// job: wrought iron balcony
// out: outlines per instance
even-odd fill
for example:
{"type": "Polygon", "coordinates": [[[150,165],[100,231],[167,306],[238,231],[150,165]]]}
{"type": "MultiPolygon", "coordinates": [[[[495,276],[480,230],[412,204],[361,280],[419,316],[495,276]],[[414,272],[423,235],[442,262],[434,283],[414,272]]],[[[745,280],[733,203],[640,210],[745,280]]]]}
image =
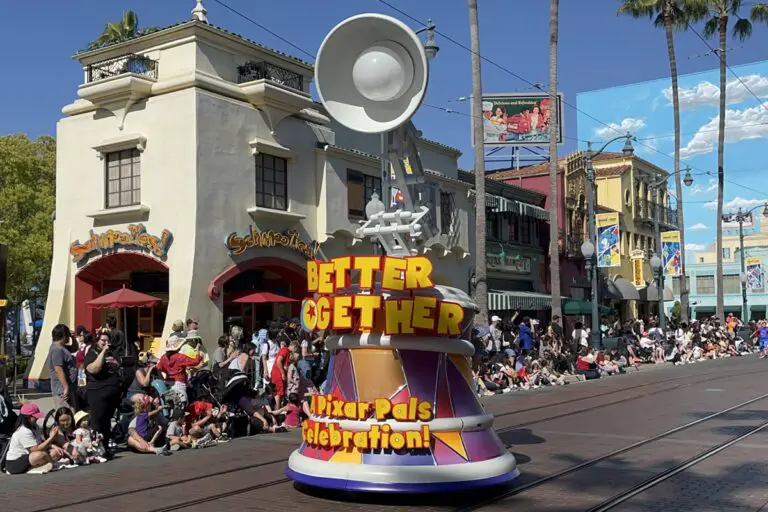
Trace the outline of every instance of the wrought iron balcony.
{"type": "Polygon", "coordinates": [[[87,66],[87,83],[108,78],[126,74],[134,74],[143,76],[157,80],[158,62],[142,55],[128,54],[119,57],[98,62],[87,66]]]}
{"type": "Polygon", "coordinates": [[[257,80],[265,79],[303,92],[303,81],[304,77],[302,75],[263,61],[251,61],[237,67],[238,75],[238,83],[245,83],[257,80]]]}

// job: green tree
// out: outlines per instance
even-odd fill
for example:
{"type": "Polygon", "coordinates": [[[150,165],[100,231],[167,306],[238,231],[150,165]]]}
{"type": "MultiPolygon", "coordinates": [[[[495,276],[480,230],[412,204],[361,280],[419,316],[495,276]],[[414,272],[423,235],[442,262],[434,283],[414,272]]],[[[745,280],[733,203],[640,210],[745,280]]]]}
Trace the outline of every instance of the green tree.
{"type": "Polygon", "coordinates": [[[88,49],[94,49],[113,44],[119,43],[138,36],[157,31],[158,27],[153,27],[142,29],[138,27],[139,22],[138,17],[134,11],[128,10],[123,13],[123,17],[119,21],[108,22],[99,37],[88,45],[88,49]]]}
{"type": "MultiPolygon", "coordinates": [[[[679,88],[678,73],[674,41],[674,31],[679,30],[686,30],[688,26],[683,0],[623,0],[618,12],[619,15],[629,15],[636,19],[647,17],[654,21],[654,26],[664,29],[670,67],[674,125],[674,172],[678,213],[678,224],[680,228],[681,244],[681,259],[685,263],[684,214],[682,184],[680,169],[680,148],[681,144],[680,121],[679,88]]],[[[687,322],[688,298],[689,292],[686,285],[685,266],[683,264],[680,278],[680,296],[682,304],[682,320],[687,322]]]]}
{"type": "Polygon", "coordinates": [[[670,317],[671,321],[675,324],[679,324],[682,319],[682,307],[680,301],[675,301],[670,311],[670,317]]]}
{"type": "Polygon", "coordinates": [[[685,6],[686,12],[690,20],[704,21],[704,27],[703,32],[705,37],[713,37],[717,35],[719,39],[719,46],[715,53],[719,57],[720,63],[719,117],[718,136],[718,155],[716,231],[716,315],[722,322],[724,318],[723,256],[722,252],[722,235],[721,222],[723,211],[724,189],[724,161],[727,67],[727,43],[729,24],[731,17],[737,19],[731,29],[731,36],[742,41],[750,38],[752,31],[752,25],[749,20],[740,16],[739,12],[742,6],[742,0],[687,0],[685,6]]]}
{"type": "Polygon", "coordinates": [[[9,246],[7,281],[7,297],[12,304],[17,304],[27,298],[38,295],[46,296],[50,273],[52,254],[52,218],[55,202],[55,184],[56,142],[51,136],[42,136],[33,141],[23,134],[0,136],[0,236],[0,242],[9,246]]]}

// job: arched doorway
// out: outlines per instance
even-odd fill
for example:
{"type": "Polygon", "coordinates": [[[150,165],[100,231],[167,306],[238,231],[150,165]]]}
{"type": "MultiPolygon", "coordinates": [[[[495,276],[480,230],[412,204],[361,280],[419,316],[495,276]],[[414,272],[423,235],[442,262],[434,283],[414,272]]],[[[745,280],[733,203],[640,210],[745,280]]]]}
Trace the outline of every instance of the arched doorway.
{"type": "Polygon", "coordinates": [[[212,301],[223,297],[223,332],[228,332],[229,326],[233,324],[241,325],[251,331],[258,326],[283,317],[295,317],[299,315],[300,302],[277,304],[270,303],[258,304],[241,304],[233,301],[254,292],[265,291],[292,298],[301,301],[306,295],[306,269],[294,263],[283,259],[268,257],[257,257],[242,262],[230,267],[214,278],[209,287],[208,294],[212,301]]]}
{"type": "Polygon", "coordinates": [[[169,294],[169,268],[163,262],[153,257],[139,253],[120,252],[106,255],[90,261],[78,270],[75,277],[75,325],[83,325],[92,330],[104,325],[108,316],[113,315],[130,340],[144,339],[147,344],[154,338],[161,336],[165,320],[169,294]],[[123,315],[113,310],[101,310],[91,309],[85,304],[90,300],[123,287],[149,294],[161,299],[162,303],[154,308],[129,308],[123,315]]]}

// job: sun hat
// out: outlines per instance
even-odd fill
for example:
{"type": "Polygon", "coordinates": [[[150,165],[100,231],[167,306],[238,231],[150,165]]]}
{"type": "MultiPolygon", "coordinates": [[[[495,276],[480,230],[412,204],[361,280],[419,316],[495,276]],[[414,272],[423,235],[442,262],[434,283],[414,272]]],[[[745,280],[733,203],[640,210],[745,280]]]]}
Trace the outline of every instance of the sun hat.
{"type": "Polygon", "coordinates": [[[491,322],[500,322],[501,320],[502,319],[498,316],[495,315],[491,317],[491,322]]]}
{"type": "Polygon", "coordinates": [[[84,411],[79,411],[75,413],[74,418],[74,423],[76,426],[84,419],[89,417],[88,413],[84,411]]]}
{"type": "Polygon", "coordinates": [[[170,351],[174,352],[179,350],[183,344],[185,340],[183,338],[176,336],[171,336],[166,340],[165,347],[166,352],[170,351]]]}
{"type": "Polygon", "coordinates": [[[37,405],[33,403],[25,403],[21,408],[19,413],[23,416],[28,416],[33,418],[37,420],[41,419],[45,416],[37,405]]]}

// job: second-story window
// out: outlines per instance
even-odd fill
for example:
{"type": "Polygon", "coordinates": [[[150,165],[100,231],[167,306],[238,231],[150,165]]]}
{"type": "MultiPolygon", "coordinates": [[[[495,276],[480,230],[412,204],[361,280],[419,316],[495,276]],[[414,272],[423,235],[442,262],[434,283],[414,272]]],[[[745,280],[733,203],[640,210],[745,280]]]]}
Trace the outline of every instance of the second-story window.
{"type": "Polygon", "coordinates": [[[255,157],[255,184],[256,206],[278,210],[288,210],[287,184],[287,159],[272,156],[267,154],[259,153],[255,157]]]}
{"type": "Polygon", "coordinates": [[[512,242],[519,242],[518,216],[515,214],[511,214],[508,218],[508,225],[507,223],[508,231],[508,240],[512,242]]]}
{"type": "Polygon", "coordinates": [[[726,247],[722,249],[722,254],[724,259],[730,259],[731,255],[731,249],[728,247],[726,247]]]}
{"type": "Polygon", "coordinates": [[[446,192],[440,191],[440,202],[441,224],[440,229],[442,234],[450,234],[453,216],[455,208],[454,203],[454,193],[446,192]]]}
{"type": "Polygon", "coordinates": [[[106,208],[114,208],[141,204],[141,170],[140,153],[138,149],[134,148],[112,152],[106,155],[106,208]]]}
{"type": "Polygon", "coordinates": [[[715,293],[715,283],[713,275],[696,275],[696,293],[701,294],[710,294],[710,295],[715,293]]]}
{"type": "Polygon", "coordinates": [[[348,213],[350,217],[358,218],[362,219],[365,218],[365,206],[370,200],[373,193],[377,193],[381,201],[386,203],[386,199],[382,197],[382,181],[380,177],[367,175],[353,170],[347,170],[347,185],[348,213]]]}

